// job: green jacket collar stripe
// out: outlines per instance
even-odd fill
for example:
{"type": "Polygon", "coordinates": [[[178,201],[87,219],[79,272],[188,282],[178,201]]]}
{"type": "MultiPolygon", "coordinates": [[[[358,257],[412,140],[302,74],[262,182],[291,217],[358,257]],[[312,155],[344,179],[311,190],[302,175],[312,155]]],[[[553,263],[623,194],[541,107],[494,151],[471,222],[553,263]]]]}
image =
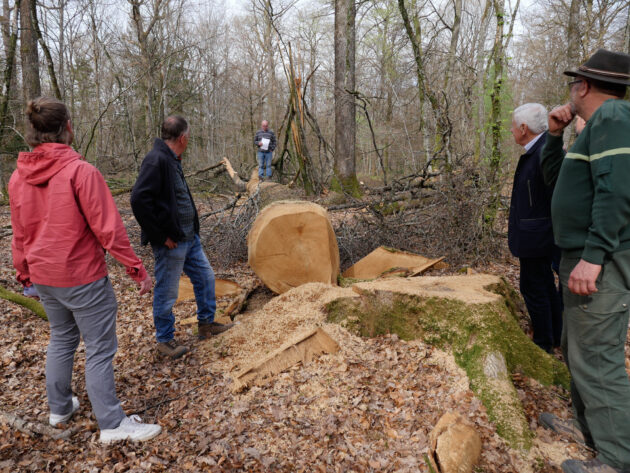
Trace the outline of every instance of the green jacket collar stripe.
{"type": "Polygon", "coordinates": [[[610,156],[625,154],[630,154],[630,147],[623,147],[621,148],[616,148],[612,149],[599,153],[591,155],[590,157],[582,154],[570,152],[566,154],[566,158],[587,161],[594,161],[605,157],[610,156]]]}

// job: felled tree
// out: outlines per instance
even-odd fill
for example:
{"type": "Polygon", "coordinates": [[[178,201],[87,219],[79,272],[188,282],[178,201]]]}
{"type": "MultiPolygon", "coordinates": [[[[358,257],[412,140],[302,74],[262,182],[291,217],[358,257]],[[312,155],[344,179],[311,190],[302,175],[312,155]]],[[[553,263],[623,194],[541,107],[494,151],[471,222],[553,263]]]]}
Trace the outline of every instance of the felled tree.
{"type": "Polygon", "coordinates": [[[277,293],[283,293],[292,288],[310,282],[322,282],[335,285],[339,271],[339,253],[336,238],[326,210],[322,207],[311,202],[291,201],[279,201],[269,205],[260,213],[253,225],[248,236],[248,263],[268,288],[277,293]]]}
{"type": "Polygon", "coordinates": [[[232,180],[236,188],[240,192],[245,192],[251,197],[257,195],[260,201],[260,206],[263,207],[275,201],[291,199],[298,199],[300,195],[298,191],[287,186],[279,183],[267,181],[260,181],[257,169],[252,170],[251,176],[249,181],[243,181],[238,174],[233,168],[228,158],[224,157],[221,162],[225,167],[226,171],[232,180]]]}

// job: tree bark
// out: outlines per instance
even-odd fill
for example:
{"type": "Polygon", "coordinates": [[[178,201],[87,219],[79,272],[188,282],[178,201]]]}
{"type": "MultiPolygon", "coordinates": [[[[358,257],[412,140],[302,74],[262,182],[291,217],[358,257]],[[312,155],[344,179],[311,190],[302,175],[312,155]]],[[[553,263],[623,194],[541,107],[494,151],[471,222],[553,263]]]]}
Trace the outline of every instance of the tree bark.
{"type": "Polygon", "coordinates": [[[624,51],[629,54],[630,54],[630,3],[628,6],[628,12],[626,17],[626,21],[624,33],[624,51]]]}
{"type": "Polygon", "coordinates": [[[37,46],[37,37],[33,26],[32,15],[31,0],[23,0],[20,4],[20,46],[22,69],[23,98],[25,104],[30,100],[40,96],[41,94],[41,87],[39,69],[39,62],[37,46]]]}
{"type": "MultiPolygon", "coordinates": [[[[477,123],[485,123],[486,119],[486,113],[484,99],[485,83],[487,76],[487,68],[485,64],[485,44],[493,6],[492,0],[486,0],[478,34],[475,40],[475,52],[476,58],[475,62],[476,82],[476,87],[480,98],[477,104],[477,115],[476,117],[477,123]]],[[[475,158],[478,163],[485,153],[486,145],[486,131],[484,126],[478,126],[479,131],[477,137],[475,158]]]]}
{"type": "Polygon", "coordinates": [[[453,74],[453,69],[456,56],[458,42],[460,30],[462,10],[462,0],[454,0],[453,4],[454,10],[454,15],[453,24],[451,28],[451,39],[447,61],[444,85],[444,90],[448,87],[450,79],[453,74]]]}
{"type": "Polygon", "coordinates": [[[579,64],[581,55],[580,40],[580,30],[579,23],[580,19],[579,15],[580,9],[580,0],[571,0],[569,14],[567,34],[567,67],[574,67],[579,64]]]}
{"type": "Polygon", "coordinates": [[[335,173],[341,191],[355,195],[359,193],[358,182],[356,176],[356,160],[355,156],[356,142],[356,108],[354,95],[355,89],[355,38],[356,30],[355,26],[356,8],[354,0],[335,0],[335,23],[334,36],[335,58],[335,84],[334,89],[335,111],[335,152],[334,163],[335,173]]]}
{"type": "Polygon", "coordinates": [[[495,38],[492,56],[493,75],[491,96],[490,94],[491,108],[490,126],[491,128],[491,141],[492,145],[490,163],[492,178],[492,182],[495,182],[501,160],[501,96],[503,86],[504,50],[504,36],[505,14],[503,0],[494,0],[494,7],[497,24],[495,32],[495,38]]]}
{"type": "Polygon", "coordinates": [[[28,0],[29,5],[30,3],[32,25],[35,36],[41,47],[44,53],[45,59],[46,57],[47,68],[54,94],[57,99],[61,100],[62,96],[58,85],[56,73],[55,72],[53,60],[49,49],[45,42],[40,29],[37,14],[37,4],[36,0],[28,0]]]}
{"type": "MultiPolygon", "coordinates": [[[[20,0],[16,0],[15,7],[13,29],[10,24],[7,25],[3,24],[3,36],[6,35],[5,39],[6,57],[6,62],[3,80],[3,90],[2,101],[0,104],[0,145],[3,141],[4,131],[7,123],[8,115],[8,107],[11,96],[13,92],[12,87],[14,83],[13,79],[17,45],[17,26],[18,12],[20,8],[20,0]]],[[[6,22],[9,23],[9,12],[5,10],[7,15],[6,22]]],[[[2,173],[0,173],[0,180],[4,179],[2,173]]],[[[5,2],[5,8],[9,8],[5,2]]],[[[2,185],[4,188],[4,181],[2,185]]]]}

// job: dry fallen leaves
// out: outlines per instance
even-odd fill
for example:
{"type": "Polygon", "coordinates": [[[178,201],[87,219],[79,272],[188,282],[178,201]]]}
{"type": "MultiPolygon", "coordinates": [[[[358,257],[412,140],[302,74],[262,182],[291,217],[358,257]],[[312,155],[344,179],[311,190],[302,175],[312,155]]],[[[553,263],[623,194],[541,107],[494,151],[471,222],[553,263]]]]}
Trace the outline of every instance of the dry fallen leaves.
{"type": "MultiPolygon", "coordinates": [[[[362,339],[344,332],[341,353],[317,357],[305,366],[300,364],[277,375],[269,384],[233,395],[229,375],[210,369],[212,353],[221,356],[220,337],[197,343],[192,326],[176,325],[178,339],[192,346],[191,352],[176,362],[156,356],[150,296],[139,298],[135,287],[118,264],[110,260],[111,276],[119,302],[118,333],[119,347],[115,362],[118,395],[127,413],[140,412],[145,420],[162,424],[164,431],[156,440],[143,444],[124,442],[108,446],[101,446],[84,384],[85,349],[82,343],[77,352],[72,388],[81,401],[81,407],[70,423],[79,427],[69,441],[26,435],[0,423],[0,472],[33,471],[104,472],[131,471],[275,471],[298,472],[429,471],[422,456],[428,452],[428,434],[443,413],[456,410],[472,422],[482,438],[482,456],[477,472],[559,472],[559,461],[569,456],[584,457],[588,452],[539,427],[536,420],[540,411],[549,410],[567,418],[569,409],[566,393],[538,385],[523,377],[515,378],[530,424],[542,441],[528,456],[512,450],[498,436],[481,403],[467,387],[465,376],[454,364],[451,357],[419,341],[403,342],[394,335],[375,339],[362,339]]],[[[48,414],[44,381],[45,356],[49,333],[48,323],[5,301],[0,301],[3,335],[0,339],[0,408],[30,421],[46,423],[48,414]]],[[[11,267],[10,239],[0,239],[0,279],[7,288],[18,290],[11,267]]],[[[231,268],[214,268],[219,275],[246,284],[255,278],[244,265],[231,268]]],[[[118,200],[134,246],[140,238],[124,196],[118,200]]],[[[176,316],[179,321],[194,315],[195,305],[191,302],[176,306],[176,316]]],[[[254,294],[248,310],[255,310],[272,296],[262,289],[254,294]]],[[[515,277],[514,266],[508,263],[490,268],[493,273],[515,277]]],[[[135,248],[150,269],[153,261],[148,248],[135,248]]],[[[0,208],[0,226],[9,224],[8,207],[0,208]]]]}

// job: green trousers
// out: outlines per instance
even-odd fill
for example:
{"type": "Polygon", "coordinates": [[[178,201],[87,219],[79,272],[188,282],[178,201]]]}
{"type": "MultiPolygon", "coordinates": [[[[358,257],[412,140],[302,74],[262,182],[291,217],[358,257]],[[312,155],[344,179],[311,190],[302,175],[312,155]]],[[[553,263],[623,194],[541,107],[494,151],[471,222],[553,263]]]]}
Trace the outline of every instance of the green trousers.
{"type": "Polygon", "coordinates": [[[599,460],[618,469],[630,469],[630,381],[625,369],[625,341],[627,336],[630,305],[630,249],[613,254],[612,259],[605,261],[596,283],[598,291],[590,296],[578,296],[568,290],[569,275],[581,257],[567,252],[563,253],[560,268],[560,277],[563,288],[564,311],[563,318],[562,348],[571,376],[571,395],[575,418],[585,434],[591,434],[599,454],[599,460]]]}

